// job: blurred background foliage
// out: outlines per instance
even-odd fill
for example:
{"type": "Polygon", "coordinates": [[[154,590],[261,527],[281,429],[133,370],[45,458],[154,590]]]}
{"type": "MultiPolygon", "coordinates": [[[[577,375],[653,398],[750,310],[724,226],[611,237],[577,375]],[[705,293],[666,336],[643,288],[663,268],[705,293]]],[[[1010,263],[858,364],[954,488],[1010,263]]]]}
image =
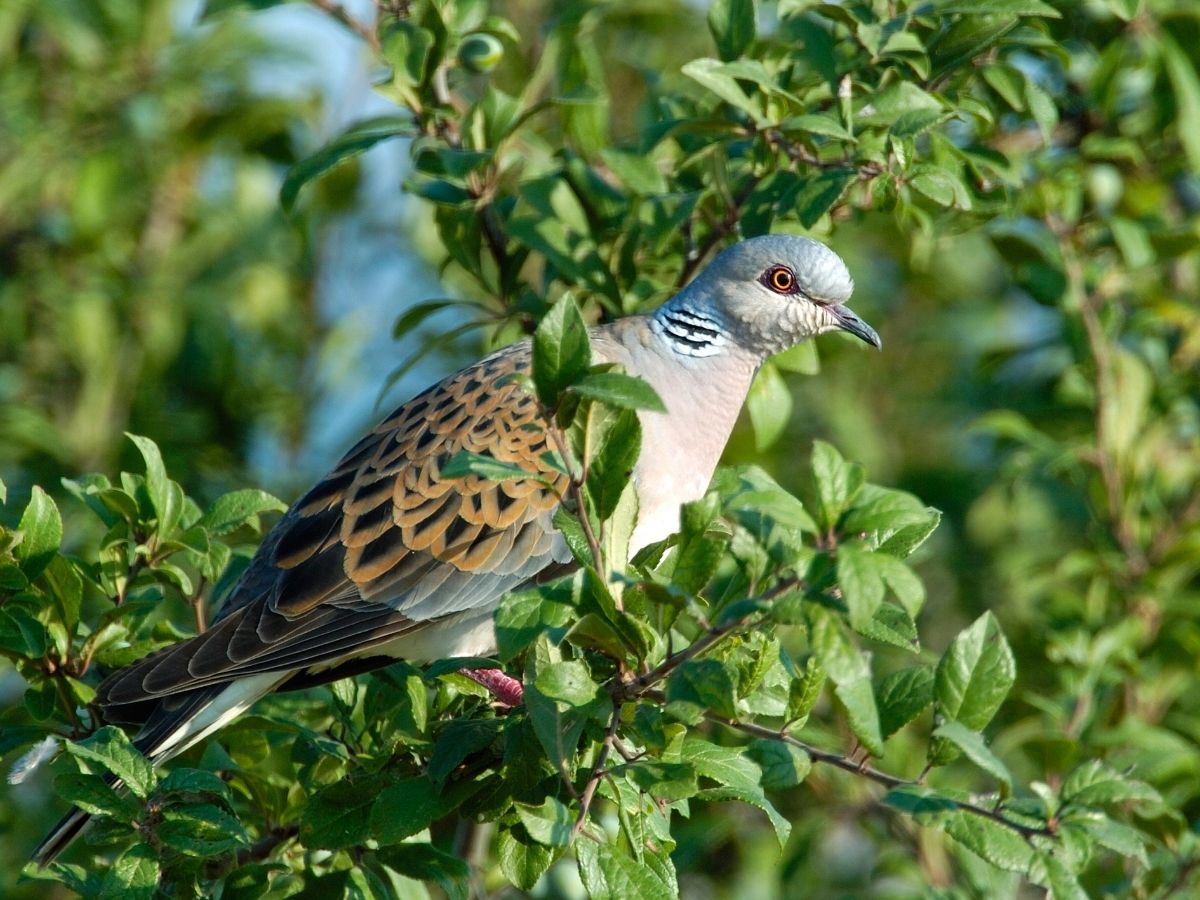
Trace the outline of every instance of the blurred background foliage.
{"type": "MultiPolygon", "coordinates": [[[[388,297],[398,339],[391,358],[372,359],[376,391],[400,377],[426,381],[526,331],[568,289],[594,321],[654,305],[718,246],[766,230],[808,231],[833,243],[857,278],[855,308],[884,335],[881,356],[831,340],[764,370],[726,461],[757,461],[794,489],[817,436],[864,463],[872,481],[909,490],[946,514],[919,563],[930,597],[920,622],[924,643],[938,650],[982,611],[993,610],[1014,648],[1018,685],[988,736],[1021,782],[1055,783],[1078,762],[1099,757],[1154,784],[1175,812],[1141,823],[1159,839],[1148,869],[1112,857],[1088,870],[1091,895],[1193,896],[1200,884],[1200,697],[1198,693],[1200,524],[1200,8],[1188,0],[774,3],[397,2],[363,9],[324,3],[327,29],[358,32],[396,113],[337,137],[283,185],[290,221],[275,198],[289,165],[322,145],[319,99],[278,89],[290,57],[317,51],[276,41],[245,4],[171,2],[18,0],[0,10],[0,474],[10,490],[3,522],[13,526],[35,482],[61,500],[69,542],[86,545],[89,529],[58,479],[115,467],[126,429],[156,438],[174,477],[199,498],[254,483],[288,493],[318,471],[250,468],[256,434],[295,446],[323,426],[311,422],[313,357],[358,350],[329,344],[314,299],[324,224],[370,205],[355,189],[379,150],[406,140],[408,220],[392,237],[436,268],[451,307],[434,294],[388,297]]],[[[881,808],[869,783],[820,770],[779,801],[796,828],[781,859],[769,827],[750,809],[696,806],[674,853],[685,897],[912,896],[922,883],[945,896],[1000,896],[1020,890],[939,834],[881,808]]],[[[37,783],[0,795],[0,892],[8,896],[23,857],[53,816],[37,783]]],[[[889,746],[890,767],[919,772],[924,745],[899,734],[889,746]]],[[[20,683],[1,682],[7,703],[20,704],[20,683]]],[[[376,394],[361,404],[360,425],[374,418],[376,394]]],[[[571,894],[552,879],[541,895],[571,894]]]]}

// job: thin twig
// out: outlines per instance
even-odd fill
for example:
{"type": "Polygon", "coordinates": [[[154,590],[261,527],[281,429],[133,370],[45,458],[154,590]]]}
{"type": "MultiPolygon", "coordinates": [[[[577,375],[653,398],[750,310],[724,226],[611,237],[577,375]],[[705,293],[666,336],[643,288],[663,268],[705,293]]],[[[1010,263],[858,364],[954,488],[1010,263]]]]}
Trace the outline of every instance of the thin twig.
{"type": "Polygon", "coordinates": [[[374,27],[354,18],[342,5],[332,0],[311,0],[312,4],[329,15],[362,39],[378,55],[381,51],[381,45],[374,27]]]}
{"type": "MultiPolygon", "coordinates": [[[[705,633],[681,650],[670,654],[656,667],[626,682],[614,685],[614,692],[622,699],[636,699],[686,662],[706,651],[734,632],[758,623],[755,613],[732,619],[715,626],[707,624],[705,633]]],[[[801,585],[801,579],[790,578],[782,580],[760,598],[769,601],[801,585]]]]}
{"type": "Polygon", "coordinates": [[[710,626],[702,636],[693,641],[684,649],[669,655],[657,666],[646,673],[638,676],[625,684],[616,686],[621,697],[632,699],[645,694],[649,688],[661,681],[677,668],[709,649],[733,632],[749,623],[748,616],[726,622],[716,626],[710,626]]]}
{"type": "Polygon", "coordinates": [[[676,288],[683,287],[714,250],[727,236],[735,231],[740,219],[741,209],[761,180],[762,175],[752,175],[727,207],[720,223],[708,236],[703,244],[698,250],[687,257],[676,281],[676,288]]]}
{"type": "MultiPolygon", "coordinates": [[[[815,762],[826,764],[865,778],[888,788],[921,786],[918,781],[901,778],[879,770],[863,762],[858,762],[836,753],[815,747],[786,733],[752,723],[738,721],[709,711],[705,713],[705,718],[755,737],[779,741],[800,748],[815,762]]],[[[1020,834],[1027,839],[1035,837],[1053,837],[1056,831],[1048,826],[1029,826],[1006,817],[999,811],[972,802],[953,799],[957,808],[994,821],[1020,834]]]]}
{"type": "Polygon", "coordinates": [[[198,636],[207,630],[206,612],[204,607],[203,590],[206,585],[206,580],[202,575],[198,580],[195,590],[188,601],[192,607],[198,636]]]}
{"type": "Polygon", "coordinates": [[[620,704],[615,702],[607,733],[598,755],[594,766],[580,798],[579,812],[571,833],[571,842],[575,840],[584,827],[593,798],[600,782],[606,774],[606,763],[616,740],[616,733],[620,718],[620,704]]]}
{"type": "Polygon", "coordinates": [[[593,531],[583,498],[581,475],[571,470],[565,440],[561,432],[553,423],[549,411],[543,409],[543,417],[548,423],[547,430],[555,444],[564,465],[568,470],[571,497],[575,504],[577,514],[589,546],[595,568],[599,571],[603,563],[600,545],[593,531]]]}

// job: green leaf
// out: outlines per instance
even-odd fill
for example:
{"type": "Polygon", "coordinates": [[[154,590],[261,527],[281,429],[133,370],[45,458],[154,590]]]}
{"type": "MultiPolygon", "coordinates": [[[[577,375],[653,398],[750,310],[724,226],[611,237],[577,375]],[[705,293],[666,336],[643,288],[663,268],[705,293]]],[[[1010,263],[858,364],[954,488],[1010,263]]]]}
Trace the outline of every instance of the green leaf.
{"type": "Polygon", "coordinates": [[[506,663],[527,647],[543,632],[550,632],[558,641],[566,631],[566,625],[572,616],[570,581],[564,587],[547,585],[531,590],[510,592],[502,598],[494,616],[498,657],[506,663]]]}
{"type": "MultiPolygon", "coordinates": [[[[362,844],[372,836],[371,821],[373,809],[391,789],[383,790],[390,780],[380,772],[335,782],[321,789],[308,800],[301,821],[301,839],[306,847],[335,850],[362,844]]],[[[426,778],[416,779],[432,793],[436,790],[426,778]]],[[[409,816],[414,814],[410,804],[406,803],[402,811],[409,816]]]]}
{"type": "Polygon", "coordinates": [[[157,837],[165,844],[187,856],[204,858],[222,855],[249,845],[250,840],[240,822],[233,816],[213,804],[186,803],[171,805],[162,811],[162,819],[156,830],[157,837]]]}
{"type": "Polygon", "coordinates": [[[813,441],[812,464],[818,502],[817,517],[823,529],[832,529],[854,499],[863,484],[864,478],[862,467],[857,464],[849,463],[828,443],[821,441],[813,441]]]}
{"type": "Polygon", "coordinates": [[[386,787],[381,791],[377,790],[368,817],[360,810],[357,814],[363,818],[363,825],[369,817],[368,833],[383,845],[397,844],[429,827],[433,822],[449,814],[477,791],[480,785],[473,781],[454,782],[442,790],[427,777],[419,776],[400,780],[386,787]]]}
{"type": "Polygon", "coordinates": [[[1077,877],[1058,854],[1048,851],[1038,852],[1028,869],[1028,877],[1035,883],[1048,889],[1050,900],[1088,900],[1088,895],[1079,882],[1077,877]]]}
{"type": "Polygon", "coordinates": [[[533,378],[538,397],[547,407],[557,407],[560,395],[565,389],[578,382],[587,374],[592,361],[586,326],[577,306],[571,296],[563,296],[543,318],[533,336],[533,378]]]}
{"type": "Polygon", "coordinates": [[[837,549],[837,575],[838,583],[849,612],[850,623],[856,630],[865,627],[872,620],[883,601],[884,585],[876,555],[868,551],[861,550],[851,545],[843,545],[837,549]]]}
{"type": "Polygon", "coordinates": [[[539,843],[553,847],[565,847],[570,844],[575,818],[569,809],[560,801],[552,797],[547,797],[539,807],[518,803],[514,804],[514,809],[530,837],[539,843]]]}
{"type": "Polygon", "coordinates": [[[810,603],[807,607],[809,626],[809,639],[813,650],[822,667],[836,684],[866,679],[870,679],[870,660],[854,643],[843,625],[833,613],[818,604],[810,603]]]}
{"type": "Polygon", "coordinates": [[[100,886],[98,900],[150,900],[156,895],[160,874],[160,869],[156,851],[147,844],[136,844],[120,854],[107,872],[100,886]]]}
{"type": "Polygon", "coordinates": [[[642,444],[642,434],[637,414],[633,409],[610,410],[593,408],[589,417],[588,427],[591,452],[586,482],[588,492],[594,503],[596,516],[602,521],[609,519],[617,508],[638,458],[642,444]]]}
{"type": "Polygon", "coordinates": [[[877,608],[872,619],[857,631],[868,638],[895,646],[910,652],[917,652],[920,648],[916,625],[904,610],[894,604],[885,602],[877,608]]]}
{"type": "Polygon", "coordinates": [[[886,739],[910,722],[933,702],[934,670],[928,666],[915,666],[895,672],[883,679],[877,690],[876,700],[879,711],[881,734],[886,739]]]}
{"type": "Polygon", "coordinates": [[[607,405],[632,410],[649,410],[657,412],[666,412],[666,407],[662,400],[650,385],[642,379],[634,376],[616,372],[590,373],[570,387],[571,392],[607,405]]]}
{"type": "Polygon", "coordinates": [[[539,671],[534,683],[538,691],[544,696],[577,707],[585,706],[594,701],[599,695],[600,688],[593,679],[586,663],[581,660],[570,660],[551,663],[539,671]]]}
{"type": "Polygon", "coordinates": [[[172,532],[183,510],[182,493],[178,486],[169,479],[157,444],[151,439],[126,432],[127,437],[136,445],[145,462],[145,484],[157,521],[157,530],[160,537],[166,537],[172,532]]]}
{"type": "Polygon", "coordinates": [[[804,671],[799,677],[792,679],[789,688],[789,695],[784,719],[801,728],[818,700],[826,679],[826,673],[814,655],[806,661],[804,671]]]}
{"type": "Polygon", "coordinates": [[[1052,96],[1032,80],[1027,79],[1025,83],[1025,98],[1027,106],[1038,127],[1047,146],[1051,146],[1053,141],[1053,132],[1059,120],[1058,109],[1052,96]]]}
{"type": "Polygon", "coordinates": [[[37,485],[32,488],[30,500],[23,513],[17,527],[23,538],[14,551],[16,558],[22,562],[21,569],[26,578],[33,579],[45,569],[54,558],[61,543],[63,532],[62,521],[56,503],[37,485]]]}
{"type": "Polygon", "coordinates": [[[710,58],[700,58],[683,65],[681,72],[694,80],[725,102],[751,116],[759,128],[766,128],[771,124],[763,113],[761,99],[757,94],[753,97],[748,96],[739,84],[736,78],[729,74],[725,64],[710,58]]]}
{"type": "Polygon", "coordinates": [[[604,841],[584,838],[577,841],[574,846],[579,873],[589,900],[628,900],[633,897],[642,900],[674,900],[676,892],[655,868],[641,863],[628,854],[622,847],[614,846],[604,841]]]}
{"type": "Polygon", "coordinates": [[[736,718],[735,689],[733,679],[723,663],[714,659],[690,660],[679,667],[668,680],[666,695],[669,702],[681,702],[691,703],[729,718],[736,718]]]}
{"type": "Polygon", "coordinates": [[[937,12],[945,14],[960,13],[970,16],[982,16],[1000,14],[1011,16],[1037,16],[1049,18],[1061,18],[1061,13],[1043,0],[941,0],[933,5],[937,12]]]}
{"type": "Polygon", "coordinates": [[[611,709],[611,698],[591,680],[582,661],[560,662],[546,661],[548,644],[543,636],[534,647],[526,670],[524,702],[531,723],[539,741],[559,772],[568,774],[572,771],[580,737],[588,721],[594,716],[599,716],[611,709]],[[565,695],[561,698],[543,693],[539,681],[555,693],[565,695]],[[589,695],[593,698],[590,702],[583,700],[589,695]]]}
{"type": "Polygon", "coordinates": [[[877,756],[883,754],[883,742],[878,711],[876,707],[872,684],[869,678],[861,678],[835,684],[834,693],[844,708],[850,728],[865,748],[877,756]]]}
{"type": "Polygon", "coordinates": [[[108,816],[125,823],[132,823],[141,811],[141,804],[126,795],[121,794],[106,782],[101,776],[90,774],[68,772],[58,776],[54,779],[55,795],[93,815],[108,816]]]}
{"type": "Polygon", "coordinates": [[[1193,173],[1200,173],[1200,79],[1191,60],[1170,33],[1162,33],[1156,40],[1159,51],[1162,55],[1163,67],[1173,90],[1177,113],[1175,134],[1182,145],[1190,167],[1193,173]]]}
{"type": "Polygon", "coordinates": [[[66,742],[65,747],[75,758],[90,764],[96,764],[116,776],[140,799],[145,799],[153,788],[156,778],[153,768],[143,755],[136,750],[123,731],[113,726],[105,726],[83,740],[66,742]]]}
{"type": "Polygon", "coordinates": [[[503,727],[503,721],[499,719],[455,719],[448,722],[439,733],[431,755],[426,766],[426,772],[431,782],[439,789],[443,786],[457,767],[469,756],[491,745],[498,737],[503,727]]]}
{"type": "Polygon", "coordinates": [[[954,839],[981,858],[1005,871],[1027,873],[1035,851],[1028,841],[1014,830],[982,816],[960,810],[950,814],[938,824],[954,839]]]}
{"type": "Polygon", "coordinates": [[[680,757],[691,764],[701,776],[710,778],[725,786],[753,792],[760,789],[761,769],[751,760],[741,748],[720,746],[690,734],[684,741],[680,757]]]}
{"type": "Polygon", "coordinates": [[[899,115],[891,125],[890,134],[894,137],[902,139],[914,138],[951,118],[953,114],[941,110],[928,108],[910,110],[899,115]]]}
{"type": "Polygon", "coordinates": [[[223,535],[229,533],[260,514],[268,512],[283,512],[287,510],[287,505],[265,491],[254,489],[245,489],[227,493],[218,498],[196,523],[200,527],[215,535],[223,535]]]}
{"type": "Polygon", "coordinates": [[[541,480],[517,464],[499,460],[489,454],[480,454],[463,450],[454,455],[439,471],[442,478],[455,479],[474,475],[489,481],[498,482],[518,480],[541,480]]]}
{"type": "Polygon", "coordinates": [[[765,790],[782,790],[802,784],[812,770],[812,760],[803,749],[785,741],[762,738],[751,743],[747,752],[762,769],[761,784],[765,790]]]}
{"type": "Polygon", "coordinates": [[[446,894],[449,900],[466,900],[470,895],[470,868],[465,861],[430,844],[413,842],[399,844],[378,850],[375,855],[382,864],[408,878],[425,882],[435,882],[446,894]]]}
{"type": "Polygon", "coordinates": [[[459,301],[451,300],[433,300],[415,304],[398,317],[393,326],[392,335],[394,339],[398,340],[404,337],[430,317],[443,310],[461,305],[459,301]]]}
{"type": "Polygon", "coordinates": [[[1091,840],[1125,857],[1135,859],[1144,867],[1148,868],[1151,864],[1146,851],[1147,838],[1143,833],[1132,827],[1116,821],[1103,814],[1091,813],[1082,815],[1072,814],[1065,821],[1071,825],[1081,828],[1091,840]]]}
{"type": "Polygon", "coordinates": [[[614,770],[614,774],[626,774],[639,789],[659,800],[670,802],[690,798],[699,791],[696,768],[689,763],[667,763],[646,759],[642,759],[634,763],[618,767],[614,770]]]}
{"type": "Polygon", "coordinates": [[[229,787],[222,779],[212,772],[198,769],[180,768],[168,772],[157,785],[158,795],[208,796],[221,798],[224,802],[228,802],[230,797],[229,787]]]}
{"type": "Polygon", "coordinates": [[[505,878],[519,890],[531,891],[556,858],[556,851],[535,842],[525,831],[523,827],[505,828],[500,831],[497,846],[497,854],[502,872],[505,878]]]}
{"type": "Polygon", "coordinates": [[[956,720],[941,723],[933,732],[934,736],[948,741],[960,749],[971,761],[994,777],[1003,785],[1005,796],[1012,791],[1012,777],[1004,764],[987,746],[981,733],[971,730],[956,720]]]}
{"type": "Polygon", "coordinates": [[[1014,683],[1016,672],[1013,655],[993,615],[989,610],[956,637],[938,664],[935,685],[935,697],[939,713],[975,731],[982,730],[992,718],[1014,683]]]}
{"type": "Polygon", "coordinates": [[[888,806],[915,817],[920,821],[934,814],[958,811],[960,806],[957,801],[923,785],[907,784],[892,789],[884,796],[883,801],[888,806]]]}
{"type": "Polygon", "coordinates": [[[893,593],[910,618],[915,618],[923,608],[926,597],[924,584],[910,568],[901,561],[886,553],[875,553],[874,559],[883,580],[893,593]]]}
{"type": "Polygon", "coordinates": [[[1063,802],[1085,806],[1100,806],[1128,802],[1140,802],[1157,803],[1163,800],[1156,790],[1143,782],[1128,777],[1110,767],[1103,760],[1090,760],[1073,770],[1064,781],[1061,792],[1063,802]]]}
{"type": "Polygon", "coordinates": [[[794,205],[801,225],[806,228],[811,228],[839,201],[851,184],[857,180],[857,174],[854,170],[844,169],[830,169],[810,177],[804,181],[796,197],[794,205]]]}
{"type": "Polygon", "coordinates": [[[46,627],[34,617],[33,611],[23,604],[11,603],[0,609],[0,647],[30,659],[37,660],[45,656],[49,642],[49,637],[46,627]]]}
{"type": "Polygon", "coordinates": [[[707,21],[721,59],[726,61],[735,59],[741,55],[755,38],[756,30],[756,0],[714,0],[709,10],[707,21]]]}
{"type": "Polygon", "coordinates": [[[754,433],[756,449],[762,452],[777,442],[784,433],[790,420],[793,407],[792,397],[785,381],[774,364],[769,362],[762,366],[753,381],[746,402],[746,406],[754,433]]]}
{"type": "Polygon", "coordinates": [[[288,170],[280,187],[280,204],[286,213],[290,213],[303,186],[335,166],[359,155],[382,141],[401,136],[412,136],[415,132],[415,127],[409,119],[393,116],[383,116],[357,123],[315,153],[296,163],[288,170]]]}
{"type": "Polygon", "coordinates": [[[780,371],[807,375],[815,375],[820,373],[820,361],[816,343],[812,341],[805,341],[771,357],[772,364],[780,371]]]}
{"type": "Polygon", "coordinates": [[[704,790],[697,795],[697,799],[711,802],[737,800],[756,807],[766,814],[774,830],[781,852],[784,848],[790,836],[792,824],[780,814],[758,786],[751,790],[727,786],[704,790]]]}

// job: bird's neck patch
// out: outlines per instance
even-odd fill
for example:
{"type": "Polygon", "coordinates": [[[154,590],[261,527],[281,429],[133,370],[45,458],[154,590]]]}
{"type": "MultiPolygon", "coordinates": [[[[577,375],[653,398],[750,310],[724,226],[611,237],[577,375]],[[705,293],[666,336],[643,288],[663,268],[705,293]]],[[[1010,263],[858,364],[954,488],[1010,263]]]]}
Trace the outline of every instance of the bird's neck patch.
{"type": "Polygon", "coordinates": [[[722,353],[729,342],[725,330],[720,321],[708,314],[689,308],[667,305],[659,308],[649,321],[654,332],[664,339],[673,350],[682,355],[694,357],[707,357],[722,353]]]}

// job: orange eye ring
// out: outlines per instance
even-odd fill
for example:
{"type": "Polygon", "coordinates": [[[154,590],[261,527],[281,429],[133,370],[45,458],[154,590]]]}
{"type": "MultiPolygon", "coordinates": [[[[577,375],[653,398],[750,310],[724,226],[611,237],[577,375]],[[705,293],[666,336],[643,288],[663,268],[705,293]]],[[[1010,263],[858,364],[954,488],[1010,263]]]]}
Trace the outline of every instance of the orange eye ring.
{"type": "Polygon", "coordinates": [[[767,284],[773,290],[780,293],[788,293],[792,292],[795,286],[795,276],[791,269],[784,266],[778,266],[771,269],[767,274],[767,284]]]}

